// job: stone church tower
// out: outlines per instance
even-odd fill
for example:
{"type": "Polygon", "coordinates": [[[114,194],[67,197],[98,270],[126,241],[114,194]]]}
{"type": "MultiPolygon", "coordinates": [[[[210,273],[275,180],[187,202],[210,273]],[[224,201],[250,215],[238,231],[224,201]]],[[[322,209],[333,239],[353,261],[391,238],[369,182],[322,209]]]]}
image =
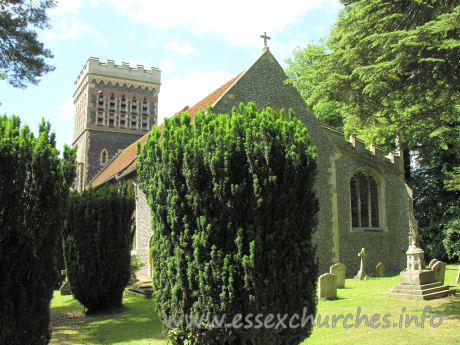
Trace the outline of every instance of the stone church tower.
{"type": "Polygon", "coordinates": [[[75,111],[73,145],[77,151],[77,175],[74,188],[80,191],[91,182],[98,172],[122,150],[148,132],[157,123],[158,95],[160,88],[161,71],[155,67],[145,71],[142,65],[132,68],[128,63],[124,63],[120,66],[115,64],[112,59],[103,64],[96,58],[89,58],[87,62],[74,84],[74,92],[73,96],[75,111]]]}

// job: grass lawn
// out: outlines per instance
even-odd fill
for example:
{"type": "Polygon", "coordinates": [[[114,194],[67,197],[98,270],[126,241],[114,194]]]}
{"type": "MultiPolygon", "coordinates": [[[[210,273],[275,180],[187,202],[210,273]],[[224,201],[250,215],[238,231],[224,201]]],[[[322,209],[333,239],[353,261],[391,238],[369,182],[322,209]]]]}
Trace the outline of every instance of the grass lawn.
{"type": "MultiPolygon", "coordinates": [[[[429,301],[399,299],[383,296],[382,293],[399,283],[399,275],[382,278],[372,278],[366,281],[347,279],[345,284],[346,288],[338,290],[338,300],[333,301],[323,300],[319,301],[318,310],[322,324],[325,317],[329,317],[329,326],[315,327],[312,336],[302,343],[302,345],[317,344],[439,344],[460,345],[460,291],[457,292],[457,296],[429,301]],[[354,319],[348,319],[346,325],[355,325],[357,307],[361,307],[361,315],[367,314],[370,320],[374,314],[380,314],[380,319],[373,324],[381,323],[380,327],[376,329],[366,326],[364,319],[359,326],[347,329],[343,327],[343,318],[338,322],[336,327],[332,328],[331,316],[352,314],[354,319]],[[417,316],[420,322],[423,309],[431,305],[433,312],[427,315],[440,314],[444,318],[438,327],[431,327],[429,318],[425,319],[425,327],[415,326],[413,321],[409,327],[405,327],[406,316],[417,316]],[[383,330],[385,323],[381,321],[385,314],[392,314],[385,319],[391,322],[391,327],[383,330]],[[400,315],[403,315],[402,328],[399,328],[400,315]],[[407,309],[403,313],[402,308],[407,309]]],[[[169,344],[162,333],[160,321],[156,314],[153,301],[142,297],[125,294],[123,302],[124,306],[123,312],[91,316],[85,316],[83,307],[71,296],[62,296],[56,291],[51,304],[52,344],[139,344],[164,345],[169,344]]],[[[454,286],[458,265],[448,265],[446,269],[446,284],[454,286]]],[[[441,320],[437,318],[432,320],[437,325],[441,320]]]]}

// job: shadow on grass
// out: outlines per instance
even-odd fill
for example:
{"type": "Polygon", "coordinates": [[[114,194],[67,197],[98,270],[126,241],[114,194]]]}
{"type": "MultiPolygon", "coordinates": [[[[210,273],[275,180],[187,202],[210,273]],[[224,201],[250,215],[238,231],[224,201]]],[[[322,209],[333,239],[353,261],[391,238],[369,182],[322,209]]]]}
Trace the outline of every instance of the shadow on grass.
{"type": "Polygon", "coordinates": [[[52,306],[51,311],[51,316],[52,320],[51,325],[53,332],[53,344],[96,344],[130,343],[136,341],[143,344],[166,344],[166,339],[162,332],[162,325],[155,309],[153,301],[142,297],[135,297],[124,295],[123,307],[109,311],[103,312],[96,314],[86,314],[84,309],[79,302],[73,299],[63,300],[59,306],[52,306]]]}
{"type": "Polygon", "coordinates": [[[125,295],[124,300],[123,307],[117,311],[94,315],[87,315],[83,326],[87,335],[102,344],[107,343],[126,342],[145,339],[154,340],[164,340],[165,338],[162,332],[162,325],[155,309],[153,301],[142,297],[133,297],[125,295]]]}
{"type": "Polygon", "coordinates": [[[460,320],[460,297],[458,294],[458,289],[457,291],[457,295],[455,296],[448,297],[444,303],[437,308],[436,312],[441,314],[449,319],[456,320],[460,320]]]}

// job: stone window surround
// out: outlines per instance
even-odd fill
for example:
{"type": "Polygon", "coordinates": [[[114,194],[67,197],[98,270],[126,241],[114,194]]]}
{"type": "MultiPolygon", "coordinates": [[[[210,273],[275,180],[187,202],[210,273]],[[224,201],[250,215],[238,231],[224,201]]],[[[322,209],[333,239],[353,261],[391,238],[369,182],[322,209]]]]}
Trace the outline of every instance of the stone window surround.
{"type": "Polygon", "coordinates": [[[348,180],[349,181],[347,186],[349,195],[349,216],[350,232],[381,232],[386,231],[385,202],[385,182],[383,178],[373,169],[369,167],[364,167],[357,169],[353,172],[348,180]],[[351,191],[350,187],[352,178],[359,173],[369,176],[373,178],[377,185],[378,197],[378,203],[379,227],[353,227],[352,218],[352,212],[351,191]]]}
{"type": "Polygon", "coordinates": [[[106,149],[105,148],[101,150],[100,157],[100,163],[101,165],[105,165],[107,163],[108,159],[108,153],[106,149]]]}

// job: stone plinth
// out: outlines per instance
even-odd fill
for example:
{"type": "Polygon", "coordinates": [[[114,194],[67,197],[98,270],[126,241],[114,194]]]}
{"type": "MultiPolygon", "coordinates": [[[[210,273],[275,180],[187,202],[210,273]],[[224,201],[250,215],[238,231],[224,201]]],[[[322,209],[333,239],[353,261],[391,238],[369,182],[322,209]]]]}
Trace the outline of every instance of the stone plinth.
{"type": "Polygon", "coordinates": [[[417,299],[426,300],[442,298],[451,295],[455,294],[455,290],[450,290],[448,286],[443,285],[439,282],[420,285],[397,285],[384,294],[388,296],[401,298],[412,299],[417,299]]]}
{"type": "Polygon", "coordinates": [[[430,270],[423,270],[419,271],[404,271],[400,273],[400,279],[401,285],[422,285],[431,283],[435,282],[435,272],[430,270]]]}
{"type": "Polygon", "coordinates": [[[425,300],[443,298],[455,294],[455,290],[450,290],[449,286],[443,285],[443,283],[437,280],[436,271],[430,270],[422,270],[418,271],[404,271],[400,273],[400,284],[391,289],[383,295],[402,298],[417,299],[421,299],[425,300]]]}

